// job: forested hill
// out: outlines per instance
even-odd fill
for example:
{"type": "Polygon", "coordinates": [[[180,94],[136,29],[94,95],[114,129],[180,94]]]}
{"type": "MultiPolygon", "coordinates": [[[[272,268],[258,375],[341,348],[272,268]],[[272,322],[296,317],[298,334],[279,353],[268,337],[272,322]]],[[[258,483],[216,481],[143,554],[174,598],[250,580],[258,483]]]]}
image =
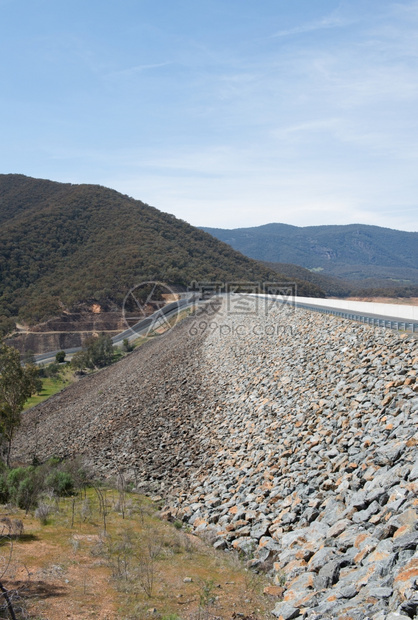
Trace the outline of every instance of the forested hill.
{"type": "Polygon", "coordinates": [[[277,263],[291,263],[332,275],[352,279],[374,278],[378,277],[400,281],[404,283],[418,283],[418,232],[407,232],[380,227],[357,224],[336,226],[317,226],[299,227],[276,223],[255,227],[229,230],[201,227],[206,231],[248,256],[259,260],[277,263]]]}
{"type": "MultiPolygon", "coordinates": [[[[186,287],[194,280],[216,281],[277,279],[277,275],[266,267],[248,258],[206,233],[170,215],[115,191],[101,186],[64,184],[17,175],[0,175],[0,316],[15,317],[33,323],[57,314],[82,302],[96,301],[102,304],[120,304],[129,289],[144,280],[160,280],[171,285],[186,287]]],[[[298,284],[301,294],[319,295],[321,291],[315,286],[298,284]]]]}

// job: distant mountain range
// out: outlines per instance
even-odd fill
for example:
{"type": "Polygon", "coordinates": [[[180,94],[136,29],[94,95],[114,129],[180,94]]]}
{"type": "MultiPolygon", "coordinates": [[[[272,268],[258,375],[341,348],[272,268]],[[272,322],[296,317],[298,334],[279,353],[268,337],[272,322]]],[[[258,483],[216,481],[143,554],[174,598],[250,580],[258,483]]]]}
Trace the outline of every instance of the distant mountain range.
{"type": "MultiPolygon", "coordinates": [[[[78,304],[98,302],[105,308],[120,307],[125,296],[132,287],[145,280],[159,280],[183,290],[194,281],[256,281],[278,279],[273,270],[245,256],[206,233],[171,215],[110,189],[95,185],[76,185],[59,183],[12,174],[0,175],[0,335],[10,330],[10,326],[17,320],[33,324],[75,308],[78,304]]],[[[317,296],[324,294],[316,285],[301,282],[298,289],[301,293],[317,296]]],[[[280,279],[286,282],[286,277],[281,274],[280,279]]]]}
{"type": "Polygon", "coordinates": [[[318,226],[300,227],[276,223],[250,228],[225,229],[202,227],[202,229],[249,257],[270,263],[290,263],[304,267],[314,272],[346,279],[363,281],[364,285],[369,284],[368,279],[373,278],[377,285],[392,284],[410,285],[418,283],[418,233],[401,231],[375,226],[357,224],[336,226],[318,226]]]}

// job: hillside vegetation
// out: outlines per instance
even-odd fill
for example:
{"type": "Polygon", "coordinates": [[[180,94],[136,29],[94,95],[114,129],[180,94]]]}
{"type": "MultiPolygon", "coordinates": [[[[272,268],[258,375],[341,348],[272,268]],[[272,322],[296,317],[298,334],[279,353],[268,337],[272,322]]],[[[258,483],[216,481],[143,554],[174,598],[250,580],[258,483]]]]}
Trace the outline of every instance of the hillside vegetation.
{"type": "Polygon", "coordinates": [[[341,226],[317,226],[299,227],[276,223],[262,226],[229,230],[210,228],[201,228],[248,256],[258,260],[279,263],[291,263],[326,274],[350,280],[379,279],[375,282],[365,281],[366,286],[374,285],[381,286],[382,280],[393,286],[418,284],[418,233],[401,231],[375,226],[356,224],[341,226]]]}
{"type": "Polygon", "coordinates": [[[359,280],[350,280],[336,276],[325,275],[323,271],[319,273],[297,265],[285,263],[272,263],[265,261],[264,264],[270,269],[293,279],[303,280],[321,288],[325,292],[326,296],[345,298],[355,296],[369,298],[377,297],[406,298],[414,297],[418,296],[418,284],[403,284],[391,278],[378,277],[366,278],[359,280]]]}
{"type": "MultiPolygon", "coordinates": [[[[110,189],[94,185],[73,185],[9,174],[0,176],[0,313],[4,333],[11,327],[7,319],[18,317],[27,323],[36,323],[83,302],[97,302],[106,308],[121,303],[127,292],[134,286],[145,280],[160,280],[170,285],[186,288],[192,281],[270,280],[277,275],[258,263],[245,257],[206,233],[171,215],[110,189]]],[[[300,283],[299,290],[318,297],[322,292],[316,287],[300,283]]]]}

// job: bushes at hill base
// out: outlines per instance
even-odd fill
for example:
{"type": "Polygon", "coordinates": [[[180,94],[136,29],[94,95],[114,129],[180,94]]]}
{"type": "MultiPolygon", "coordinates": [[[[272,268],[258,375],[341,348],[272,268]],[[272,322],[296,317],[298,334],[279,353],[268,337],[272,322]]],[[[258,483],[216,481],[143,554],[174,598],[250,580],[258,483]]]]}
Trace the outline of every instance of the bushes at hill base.
{"type": "Polygon", "coordinates": [[[64,471],[53,471],[45,480],[47,488],[52,489],[55,495],[60,497],[64,496],[68,496],[72,494],[74,490],[74,482],[71,476],[68,472],[64,471]]]}
{"type": "Polygon", "coordinates": [[[42,383],[39,378],[38,369],[32,364],[28,364],[22,367],[19,353],[15,348],[7,346],[0,342],[0,442],[4,459],[8,466],[10,462],[10,458],[11,444],[16,430],[19,426],[21,421],[21,414],[24,405],[28,398],[40,391],[42,387],[42,383]]]}
{"type": "Polygon", "coordinates": [[[46,464],[3,470],[0,475],[0,503],[11,503],[26,511],[36,508],[39,502],[43,496],[67,497],[71,495],[87,482],[87,477],[82,467],[74,462],[62,462],[58,459],[51,459],[46,464]]]}
{"type": "Polygon", "coordinates": [[[77,370],[102,368],[111,364],[114,356],[114,349],[112,340],[108,334],[102,334],[98,337],[92,337],[86,340],[82,350],[74,354],[71,363],[72,367],[77,370]]]}
{"type": "Polygon", "coordinates": [[[43,378],[58,379],[62,376],[61,375],[62,370],[60,366],[57,362],[54,362],[46,366],[41,366],[39,369],[39,377],[43,378]]]}
{"type": "Polygon", "coordinates": [[[128,339],[126,338],[124,339],[123,340],[123,351],[127,353],[132,352],[134,348],[134,345],[130,343],[128,339]]]}
{"type": "Polygon", "coordinates": [[[57,352],[55,357],[57,363],[64,363],[65,361],[66,354],[65,351],[62,350],[57,352]]]}

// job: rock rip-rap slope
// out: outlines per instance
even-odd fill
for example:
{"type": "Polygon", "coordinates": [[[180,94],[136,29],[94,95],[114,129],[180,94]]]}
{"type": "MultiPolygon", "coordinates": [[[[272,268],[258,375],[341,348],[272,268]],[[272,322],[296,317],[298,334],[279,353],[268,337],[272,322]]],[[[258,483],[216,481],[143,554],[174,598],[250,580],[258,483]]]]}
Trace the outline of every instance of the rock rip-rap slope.
{"type": "Polygon", "coordinates": [[[27,415],[14,449],[21,459],[35,453],[42,458],[52,454],[84,454],[99,475],[106,476],[122,471],[140,487],[161,488],[168,498],[167,517],[185,520],[199,532],[210,532],[218,548],[234,548],[249,556],[253,567],[272,565],[276,583],[283,587],[283,599],[273,611],[278,618],[325,618],[391,620],[404,616],[412,619],[418,610],[417,495],[418,488],[417,439],[418,400],[416,379],[418,354],[416,338],[302,310],[284,312],[280,307],[251,306],[249,301],[230,307],[226,300],[220,312],[187,320],[161,340],[150,343],[115,367],[85,379],[27,415]]]}
{"type": "Polygon", "coordinates": [[[253,555],[252,566],[273,561],[277,584],[283,585],[283,601],[276,605],[275,615],[284,619],[305,615],[311,618],[384,618],[399,607],[410,618],[417,612],[418,600],[414,583],[418,576],[417,529],[418,465],[416,459],[418,400],[416,378],[418,355],[416,338],[303,311],[287,314],[272,310],[266,316],[262,306],[255,317],[218,315],[203,346],[203,365],[216,396],[211,427],[219,451],[203,466],[169,509],[172,515],[189,523],[199,532],[213,530],[216,547],[231,547],[253,555]]]}
{"type": "Polygon", "coordinates": [[[190,340],[187,319],[166,335],[145,344],[115,365],[84,378],[42,404],[31,409],[23,417],[22,425],[14,442],[13,455],[16,461],[29,461],[35,457],[43,461],[50,456],[70,457],[81,456],[97,477],[105,478],[114,477],[121,473],[138,488],[146,491],[163,490],[183,481],[189,470],[208,459],[212,449],[210,438],[204,437],[201,428],[209,424],[205,419],[207,406],[213,399],[210,386],[204,382],[200,362],[201,335],[190,340]]]}

